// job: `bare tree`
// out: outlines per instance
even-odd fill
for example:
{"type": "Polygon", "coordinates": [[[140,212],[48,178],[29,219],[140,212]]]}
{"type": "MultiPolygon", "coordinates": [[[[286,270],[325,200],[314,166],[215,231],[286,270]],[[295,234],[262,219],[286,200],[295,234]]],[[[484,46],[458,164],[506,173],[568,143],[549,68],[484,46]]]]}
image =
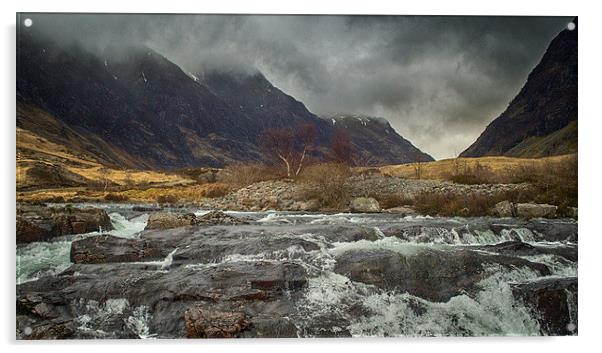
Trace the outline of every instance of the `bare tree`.
{"type": "Polygon", "coordinates": [[[109,177],[108,179],[109,170],[108,168],[103,166],[104,167],[99,168],[99,178],[101,186],[103,186],[103,190],[106,191],[107,188],[109,183],[109,177]]]}
{"type": "Polygon", "coordinates": [[[133,180],[131,173],[129,170],[125,169],[124,172],[125,173],[124,180],[124,184],[128,187],[132,187],[134,183],[133,180]]]}
{"type": "Polygon", "coordinates": [[[274,156],[284,164],[286,168],[286,176],[291,177],[291,165],[293,161],[294,147],[293,134],[291,130],[287,129],[276,129],[272,128],[264,131],[259,138],[259,143],[266,156],[270,157],[274,156]]]}
{"type": "Polygon", "coordinates": [[[423,166],[422,156],[418,155],[414,163],[413,164],[414,169],[416,178],[420,180],[422,176],[423,166]]]}
{"type": "Polygon", "coordinates": [[[316,126],[312,123],[308,123],[297,126],[295,133],[298,144],[300,144],[301,152],[295,173],[295,177],[299,175],[303,167],[303,163],[306,158],[307,153],[310,152],[313,147],[315,141],[316,135],[316,126]]]}
{"type": "Polygon", "coordinates": [[[312,150],[316,134],[316,127],[312,124],[304,124],[296,126],[292,129],[283,128],[279,129],[274,128],[265,130],[259,137],[259,143],[266,156],[274,158],[280,161],[285,166],[287,178],[299,175],[302,169],[308,153],[312,150]]]}
{"type": "Polygon", "coordinates": [[[353,165],[353,156],[352,151],[353,149],[350,136],[347,132],[341,129],[337,129],[333,134],[330,141],[331,159],[336,162],[345,164],[349,165],[353,165]]]}

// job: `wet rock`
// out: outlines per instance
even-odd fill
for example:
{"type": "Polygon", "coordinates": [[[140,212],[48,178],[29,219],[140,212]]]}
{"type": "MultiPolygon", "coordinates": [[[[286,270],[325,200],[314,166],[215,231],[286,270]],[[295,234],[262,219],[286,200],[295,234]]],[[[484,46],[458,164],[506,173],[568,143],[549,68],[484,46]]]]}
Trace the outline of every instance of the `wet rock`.
{"type": "Polygon", "coordinates": [[[515,205],[516,209],[516,216],[529,219],[532,218],[555,218],[558,207],[556,206],[545,204],[523,203],[519,203],[515,205]]]}
{"type": "Polygon", "coordinates": [[[380,212],[380,208],[379,204],[377,200],[373,198],[359,197],[352,200],[350,204],[350,210],[353,212],[360,212],[371,213],[380,212]]]}
{"type": "Polygon", "coordinates": [[[67,322],[75,317],[88,317],[86,330],[76,329],[73,338],[132,338],[151,333],[161,338],[172,338],[185,337],[189,333],[194,337],[238,337],[241,333],[236,329],[230,330],[233,316],[218,313],[239,313],[245,317],[245,337],[264,337],[276,333],[283,336],[292,336],[293,325],[289,323],[279,331],[278,323],[281,319],[292,316],[295,311],[294,301],[307,283],[307,274],[301,265],[284,261],[277,262],[263,261],[238,261],[217,264],[182,266],[175,265],[167,271],[151,264],[129,263],[76,264],[55,278],[46,277],[17,286],[17,313],[19,317],[19,327],[24,328],[29,325],[60,328],[59,322],[67,322]],[[208,315],[200,315],[199,310],[190,310],[186,322],[184,313],[192,307],[208,311],[208,315]],[[142,326],[133,326],[136,322],[145,324],[142,326]]]}
{"type": "Polygon", "coordinates": [[[101,230],[112,230],[112,225],[110,219],[105,210],[94,208],[82,208],[64,207],[60,208],[35,205],[18,205],[17,210],[17,231],[16,235],[18,243],[26,243],[34,241],[44,241],[57,236],[86,233],[101,230]]]}
{"type": "Polygon", "coordinates": [[[215,225],[219,224],[228,225],[235,225],[246,224],[247,222],[241,219],[226,214],[220,211],[212,211],[204,215],[198,217],[192,213],[184,214],[165,212],[161,212],[151,213],[146,228],[144,229],[168,229],[194,225],[215,225]]]}
{"type": "Polygon", "coordinates": [[[496,212],[499,217],[515,217],[516,215],[516,209],[515,205],[511,202],[506,200],[507,201],[502,201],[496,204],[495,206],[495,210],[496,212]]]}
{"type": "Polygon", "coordinates": [[[50,229],[46,229],[28,221],[23,217],[17,216],[16,225],[16,239],[17,243],[26,243],[42,241],[46,240],[52,237],[52,233],[50,229]]]}
{"type": "Polygon", "coordinates": [[[243,312],[231,312],[213,311],[196,307],[187,309],[184,314],[184,318],[186,325],[186,338],[234,338],[239,336],[241,332],[249,326],[249,323],[243,312]]]}
{"type": "Polygon", "coordinates": [[[444,252],[424,247],[411,246],[403,253],[387,250],[352,250],[344,253],[336,258],[335,272],[346,276],[353,280],[374,285],[381,288],[392,290],[398,290],[433,301],[443,302],[466,291],[475,290],[478,282],[488,276],[483,265],[490,264],[495,264],[507,267],[529,267],[542,274],[550,274],[549,270],[545,265],[531,262],[520,258],[482,254],[472,251],[464,250],[444,252]]]}
{"type": "Polygon", "coordinates": [[[510,256],[518,256],[541,255],[547,254],[560,256],[569,261],[576,262],[577,260],[577,246],[573,246],[565,245],[553,247],[549,246],[542,247],[542,246],[533,245],[519,241],[510,241],[492,245],[477,246],[477,248],[510,256]]]}
{"type": "Polygon", "coordinates": [[[32,327],[28,326],[23,329],[20,333],[19,338],[30,340],[52,340],[73,338],[76,330],[76,326],[74,322],[70,320],[66,320],[64,321],[56,321],[46,322],[32,327]]]}
{"type": "Polygon", "coordinates": [[[128,239],[120,238],[110,235],[102,235],[74,241],[71,246],[70,259],[73,263],[85,263],[89,264],[104,263],[127,262],[137,262],[142,261],[157,260],[165,258],[174,248],[170,247],[166,244],[158,244],[150,241],[138,239],[128,239]]]}
{"type": "Polygon", "coordinates": [[[133,208],[132,206],[132,211],[137,212],[156,212],[164,210],[162,209],[164,208],[153,206],[134,206],[133,208]]]}
{"type": "Polygon", "coordinates": [[[223,212],[214,210],[206,214],[196,218],[193,224],[200,225],[218,225],[216,224],[225,225],[236,225],[247,224],[248,222],[239,218],[226,214],[223,212]]]}
{"type": "Polygon", "coordinates": [[[281,259],[293,256],[298,252],[306,252],[318,250],[319,246],[312,242],[298,238],[293,238],[265,237],[256,235],[252,236],[247,235],[244,241],[241,242],[239,238],[235,238],[236,233],[217,237],[207,236],[203,238],[197,238],[191,239],[189,244],[181,248],[174,256],[174,260],[179,262],[194,263],[209,263],[218,262],[229,256],[236,256],[257,255],[261,258],[262,256],[268,259],[281,259]]]}
{"type": "Polygon", "coordinates": [[[513,292],[514,296],[523,300],[525,304],[533,310],[541,328],[541,333],[545,335],[576,335],[578,326],[578,305],[577,301],[578,291],[577,277],[571,278],[555,278],[543,279],[525,283],[518,284],[513,287],[513,292]]]}
{"type": "Polygon", "coordinates": [[[191,213],[187,214],[181,214],[166,212],[156,212],[150,214],[147,225],[145,229],[167,229],[180,227],[187,226],[195,224],[196,219],[195,215],[191,213]]]}

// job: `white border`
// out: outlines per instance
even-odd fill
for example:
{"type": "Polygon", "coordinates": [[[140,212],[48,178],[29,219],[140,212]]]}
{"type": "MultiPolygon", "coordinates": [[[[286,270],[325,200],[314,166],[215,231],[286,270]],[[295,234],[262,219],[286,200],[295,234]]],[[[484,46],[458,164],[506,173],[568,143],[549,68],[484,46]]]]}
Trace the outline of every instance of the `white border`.
{"type": "Polygon", "coordinates": [[[99,0],[95,1],[69,0],[40,1],[22,0],[2,3],[2,84],[0,89],[2,102],[2,153],[0,163],[2,167],[2,214],[4,262],[2,270],[2,315],[0,331],[6,351],[81,353],[83,343],[87,352],[101,352],[107,349],[132,350],[132,341],[23,343],[14,341],[15,283],[14,271],[15,129],[15,12],[106,12],[189,13],[297,13],[360,14],[426,14],[449,15],[546,15],[579,16],[579,103],[580,191],[579,318],[579,337],[547,338],[504,338],[368,339],[263,340],[225,341],[176,341],[142,342],[139,349],[149,352],[230,352],[234,351],[253,352],[305,352],[309,350],[359,352],[369,352],[374,349],[385,352],[414,351],[508,352],[518,349],[549,352],[576,351],[600,345],[597,339],[602,304],[600,278],[598,274],[602,234],[598,231],[601,225],[596,219],[600,211],[597,206],[602,200],[600,193],[601,184],[598,180],[602,174],[600,159],[600,86],[602,82],[600,75],[600,18],[602,14],[595,2],[506,0],[493,2],[472,0],[438,1],[423,0],[415,1],[363,1],[359,2],[314,0],[294,1],[238,1],[226,0],[206,2],[170,0],[150,1],[99,0]]]}

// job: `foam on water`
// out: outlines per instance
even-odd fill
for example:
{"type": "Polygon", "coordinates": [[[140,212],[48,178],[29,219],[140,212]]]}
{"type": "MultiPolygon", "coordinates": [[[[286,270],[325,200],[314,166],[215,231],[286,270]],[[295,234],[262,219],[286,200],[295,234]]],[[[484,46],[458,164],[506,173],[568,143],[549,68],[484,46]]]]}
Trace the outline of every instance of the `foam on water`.
{"type": "Polygon", "coordinates": [[[44,242],[31,243],[21,247],[17,247],[16,279],[17,284],[23,283],[29,281],[36,280],[41,277],[56,275],[66,269],[70,266],[69,258],[71,245],[71,241],[57,241],[52,243],[44,242]]]}
{"type": "MultiPolygon", "coordinates": [[[[49,242],[35,242],[24,245],[17,246],[16,253],[16,280],[18,284],[38,279],[42,277],[55,275],[65,270],[71,265],[70,258],[71,243],[75,240],[97,235],[102,234],[99,232],[92,232],[83,234],[59,237],[49,242]]],[[[102,233],[108,233],[119,237],[128,238],[133,238],[137,237],[147,224],[148,219],[148,215],[142,215],[129,220],[118,213],[114,212],[109,214],[114,230],[102,233]]]]}
{"type": "Polygon", "coordinates": [[[156,336],[150,333],[149,323],[152,318],[149,308],[144,305],[135,307],[131,307],[129,301],[124,298],[115,298],[113,299],[108,299],[104,302],[80,299],[75,305],[79,314],[74,321],[79,324],[78,330],[87,335],[97,338],[116,338],[115,335],[108,332],[119,332],[121,327],[129,330],[131,334],[144,339],[156,336]]]}
{"type": "Polygon", "coordinates": [[[537,273],[525,268],[509,271],[499,267],[489,269],[490,275],[478,284],[483,289],[473,296],[465,294],[456,296],[443,303],[432,302],[409,294],[382,290],[370,285],[354,282],[344,276],[327,271],[318,277],[310,279],[307,292],[298,305],[299,314],[302,319],[298,326],[300,336],[318,336],[323,330],[336,331],[346,331],[353,336],[426,336],[539,335],[538,321],[531,317],[528,310],[520,303],[514,300],[510,286],[511,281],[520,281],[537,277],[537,273]],[[326,329],[319,325],[327,317],[333,319],[341,325],[333,330],[329,324],[326,329]]]}
{"type": "MultiPolygon", "coordinates": [[[[333,248],[328,251],[335,256],[340,255],[351,250],[390,250],[406,255],[412,255],[421,251],[425,251],[434,246],[404,241],[396,237],[383,237],[385,238],[380,238],[374,241],[366,240],[361,240],[353,242],[337,242],[333,243],[333,248]]],[[[442,248],[446,245],[441,245],[436,248],[442,248]]]]}
{"type": "Polygon", "coordinates": [[[148,221],[149,215],[145,214],[135,217],[129,220],[119,213],[115,212],[109,214],[110,219],[114,229],[109,233],[115,236],[125,238],[135,238],[139,236],[140,232],[142,232],[146,226],[148,221]]]}
{"type": "Polygon", "coordinates": [[[532,262],[541,263],[545,265],[549,268],[551,272],[551,276],[564,277],[577,277],[577,272],[578,267],[577,263],[568,260],[560,256],[549,254],[544,254],[540,255],[521,256],[524,258],[532,262]]]}

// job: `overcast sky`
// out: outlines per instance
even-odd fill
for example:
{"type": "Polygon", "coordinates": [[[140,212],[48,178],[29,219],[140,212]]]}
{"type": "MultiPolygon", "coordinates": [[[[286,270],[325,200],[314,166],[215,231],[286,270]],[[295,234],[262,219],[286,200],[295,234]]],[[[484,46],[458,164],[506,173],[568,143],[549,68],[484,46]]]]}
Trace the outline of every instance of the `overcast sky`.
{"type": "Polygon", "coordinates": [[[455,156],[471,144],[491,120],[497,117],[517,93],[555,35],[565,28],[571,17],[501,17],[317,16],[151,15],[31,15],[35,25],[40,26],[64,42],[75,42],[96,49],[112,46],[148,45],[190,72],[197,73],[210,69],[225,69],[246,72],[261,71],[276,86],[306,104],[309,110],[321,116],[344,112],[385,117],[400,134],[437,159],[455,156]]]}

